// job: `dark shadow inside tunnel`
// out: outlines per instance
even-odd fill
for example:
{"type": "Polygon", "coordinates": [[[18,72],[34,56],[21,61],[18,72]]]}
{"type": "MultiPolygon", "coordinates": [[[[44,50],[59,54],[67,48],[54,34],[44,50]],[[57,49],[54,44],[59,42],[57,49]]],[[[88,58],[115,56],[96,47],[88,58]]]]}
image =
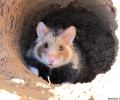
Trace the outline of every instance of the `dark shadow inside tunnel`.
{"type": "Polygon", "coordinates": [[[77,35],[75,39],[84,51],[86,55],[87,63],[88,67],[90,71],[89,75],[88,82],[94,79],[97,74],[104,73],[111,69],[111,66],[115,58],[115,41],[113,36],[112,35],[112,30],[110,30],[109,26],[104,25],[100,19],[96,16],[94,12],[90,11],[88,11],[84,8],[78,7],[80,8],[71,7],[73,6],[69,6],[64,8],[58,9],[54,9],[52,6],[50,11],[42,17],[41,18],[39,14],[38,16],[38,12],[34,12],[34,14],[32,18],[28,20],[25,21],[23,25],[24,26],[23,31],[23,33],[20,41],[21,45],[21,49],[23,57],[25,54],[27,49],[31,46],[32,42],[33,41],[37,38],[36,31],[35,31],[37,23],[41,21],[42,21],[47,25],[52,28],[56,27],[59,29],[64,29],[72,25],[76,27],[77,33],[77,35]]]}

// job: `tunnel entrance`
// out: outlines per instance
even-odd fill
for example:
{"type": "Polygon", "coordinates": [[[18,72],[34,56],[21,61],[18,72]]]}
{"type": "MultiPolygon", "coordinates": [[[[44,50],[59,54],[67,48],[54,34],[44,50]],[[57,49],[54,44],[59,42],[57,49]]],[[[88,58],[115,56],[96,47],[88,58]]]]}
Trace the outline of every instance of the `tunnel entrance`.
{"type": "MultiPolygon", "coordinates": [[[[96,75],[100,73],[104,73],[108,71],[110,69],[115,57],[115,51],[114,49],[115,45],[115,41],[112,35],[112,31],[110,30],[109,26],[105,26],[107,25],[103,23],[98,16],[96,16],[94,12],[86,10],[85,8],[80,8],[82,7],[76,8],[70,5],[64,8],[53,10],[52,9],[49,13],[42,17],[40,21],[43,21],[45,24],[53,29],[55,28],[60,29],[65,29],[70,26],[72,25],[76,27],[77,31],[77,35],[75,40],[77,41],[77,42],[81,47],[84,51],[86,55],[87,65],[89,66],[87,66],[90,71],[88,81],[89,81],[93,80],[96,75]]],[[[29,30],[30,37],[27,35],[26,35],[28,39],[26,43],[27,44],[23,43],[21,44],[25,44],[25,51],[30,47],[30,44],[37,38],[35,30],[36,26],[32,26],[29,30]],[[31,36],[32,34],[32,38],[31,36]]],[[[25,39],[26,41],[26,37],[24,37],[25,39]]],[[[25,52],[24,51],[24,56],[25,54],[25,52]]]]}

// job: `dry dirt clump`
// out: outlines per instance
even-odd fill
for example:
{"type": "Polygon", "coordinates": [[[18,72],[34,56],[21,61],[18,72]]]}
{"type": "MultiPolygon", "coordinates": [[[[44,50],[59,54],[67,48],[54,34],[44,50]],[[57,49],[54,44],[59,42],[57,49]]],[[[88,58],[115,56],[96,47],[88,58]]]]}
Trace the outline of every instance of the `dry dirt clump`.
{"type": "Polygon", "coordinates": [[[120,3],[116,0],[63,0],[65,1],[57,0],[0,0],[0,100],[10,100],[8,99],[15,100],[119,100],[120,98],[120,75],[119,73],[120,69],[119,65],[120,59],[119,43],[120,37],[119,32],[120,34],[120,3]],[[68,26],[72,24],[76,26],[79,34],[78,39],[80,44],[84,49],[86,53],[89,66],[89,68],[91,71],[90,76],[93,75],[90,82],[86,83],[82,83],[72,84],[59,85],[49,84],[40,77],[36,77],[32,72],[28,70],[27,66],[23,57],[24,57],[26,49],[30,46],[31,41],[32,41],[36,38],[35,28],[37,24],[41,20],[52,27],[53,22],[54,22],[60,25],[64,25],[68,26]],[[67,19],[63,20],[67,15],[67,19]],[[71,7],[75,9],[71,9],[71,7]]]}

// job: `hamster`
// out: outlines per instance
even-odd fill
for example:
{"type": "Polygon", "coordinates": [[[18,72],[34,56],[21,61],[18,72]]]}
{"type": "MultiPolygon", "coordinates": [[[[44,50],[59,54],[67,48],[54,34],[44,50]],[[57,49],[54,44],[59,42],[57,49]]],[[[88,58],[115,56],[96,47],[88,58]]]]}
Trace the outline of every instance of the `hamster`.
{"type": "Polygon", "coordinates": [[[37,35],[38,37],[35,42],[33,46],[28,50],[27,51],[25,59],[28,65],[28,67],[32,72],[38,76],[40,76],[47,81],[49,81],[47,77],[49,76],[51,83],[56,84],[60,84],[68,82],[73,83],[79,82],[83,82],[85,81],[87,77],[88,71],[86,67],[86,61],[81,49],[79,45],[77,45],[74,41],[76,34],[76,28],[73,26],[71,26],[65,29],[66,30],[60,29],[57,32],[57,33],[52,29],[47,26],[42,22],[39,22],[36,28],[37,35]]]}

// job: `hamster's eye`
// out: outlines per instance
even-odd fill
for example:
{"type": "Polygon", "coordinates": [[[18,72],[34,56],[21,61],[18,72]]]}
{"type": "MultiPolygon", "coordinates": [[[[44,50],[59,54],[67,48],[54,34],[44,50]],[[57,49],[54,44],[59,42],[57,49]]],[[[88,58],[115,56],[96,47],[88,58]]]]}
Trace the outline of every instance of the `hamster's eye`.
{"type": "Polygon", "coordinates": [[[46,48],[50,47],[49,46],[48,43],[45,43],[44,46],[46,48]]]}
{"type": "Polygon", "coordinates": [[[63,46],[60,45],[59,48],[60,52],[61,51],[63,50],[63,46]]]}

